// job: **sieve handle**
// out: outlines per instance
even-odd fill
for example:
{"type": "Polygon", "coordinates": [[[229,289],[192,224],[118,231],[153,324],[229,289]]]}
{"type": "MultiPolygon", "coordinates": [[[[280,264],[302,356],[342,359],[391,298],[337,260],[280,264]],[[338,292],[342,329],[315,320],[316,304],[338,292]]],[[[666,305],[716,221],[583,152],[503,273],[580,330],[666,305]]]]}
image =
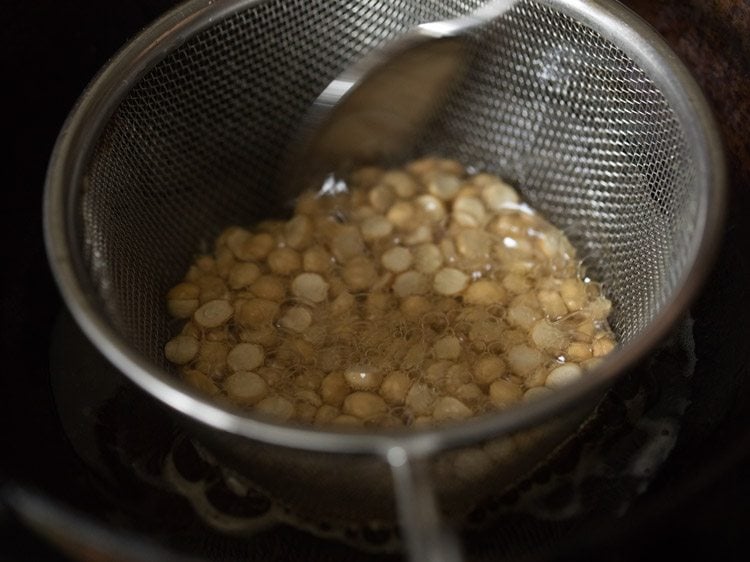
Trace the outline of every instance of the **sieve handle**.
{"type": "Polygon", "coordinates": [[[461,562],[463,556],[457,535],[445,522],[439,511],[434,489],[431,483],[428,470],[428,459],[420,456],[410,455],[401,446],[392,446],[387,453],[387,460],[391,469],[394,485],[399,524],[404,536],[408,558],[412,562],[461,562]]]}

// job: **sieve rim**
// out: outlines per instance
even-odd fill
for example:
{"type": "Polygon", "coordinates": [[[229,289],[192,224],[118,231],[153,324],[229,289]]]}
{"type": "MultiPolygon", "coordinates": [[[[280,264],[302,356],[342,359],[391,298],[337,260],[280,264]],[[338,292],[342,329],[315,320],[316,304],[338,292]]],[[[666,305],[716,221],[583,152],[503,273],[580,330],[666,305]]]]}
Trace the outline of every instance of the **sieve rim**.
{"type": "Polygon", "coordinates": [[[43,203],[44,236],[49,263],[65,303],[84,333],[110,362],[141,389],[179,413],[210,428],[265,443],[318,452],[385,455],[395,445],[414,455],[426,455],[474,441],[511,433],[561,415],[601,395],[618,378],[644,357],[666,334],[697,295],[712,268],[720,242],[726,202],[726,175],[723,148],[713,115],[700,88],[678,57],[645,21],[615,0],[537,0],[593,28],[644,68],[681,119],[688,142],[696,148],[696,174],[709,189],[704,189],[697,228],[703,234],[669,300],[645,329],[611,355],[583,381],[543,399],[448,426],[434,428],[368,432],[340,429],[323,429],[291,425],[235,413],[184,386],[181,381],[134,351],[107,321],[85,267],[76,239],[76,207],[84,188],[83,168],[107,120],[138,79],[180,44],[214,22],[265,0],[191,0],[169,11],[134,37],[104,66],[85,89],[63,125],[49,160],[43,203]]]}

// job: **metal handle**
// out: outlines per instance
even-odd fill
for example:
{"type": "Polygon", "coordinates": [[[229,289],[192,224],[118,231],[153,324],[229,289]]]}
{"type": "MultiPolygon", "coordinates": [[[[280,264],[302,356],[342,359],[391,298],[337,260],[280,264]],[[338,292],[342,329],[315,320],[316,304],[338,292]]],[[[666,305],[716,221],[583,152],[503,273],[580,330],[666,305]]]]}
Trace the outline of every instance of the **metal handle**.
{"type": "Polygon", "coordinates": [[[487,23],[501,16],[512,9],[519,0],[494,0],[485,4],[475,11],[467,15],[448,20],[437,21],[420,24],[417,28],[421,33],[434,37],[441,37],[456,36],[464,34],[474,28],[487,23]]]}
{"type": "Polygon", "coordinates": [[[464,559],[459,541],[454,531],[446,524],[439,511],[434,491],[428,473],[428,459],[421,456],[410,456],[403,447],[393,446],[387,452],[387,460],[391,469],[394,485],[399,523],[404,536],[408,557],[411,562],[460,562],[464,559]]]}

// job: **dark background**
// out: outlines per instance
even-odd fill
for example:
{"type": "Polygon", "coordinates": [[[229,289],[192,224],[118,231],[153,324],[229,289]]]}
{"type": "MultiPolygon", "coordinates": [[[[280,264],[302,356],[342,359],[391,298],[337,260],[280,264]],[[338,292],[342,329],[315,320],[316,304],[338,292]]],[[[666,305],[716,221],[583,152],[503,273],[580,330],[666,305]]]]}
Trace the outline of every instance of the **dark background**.
{"type": "MultiPolygon", "coordinates": [[[[560,559],[643,560],[668,555],[685,559],[749,559],[750,537],[750,403],[743,380],[748,377],[750,334],[747,330],[749,262],[748,243],[750,163],[750,1],[660,1],[631,0],[627,3],[656,27],[693,72],[714,107],[727,150],[731,190],[730,208],[722,253],[715,270],[695,308],[723,320],[709,329],[720,332],[701,359],[703,369],[715,369],[735,384],[722,390],[730,395],[720,411],[695,405],[687,429],[659,477],[627,517],[577,549],[560,553],[560,559]]],[[[74,462],[67,462],[71,453],[50,415],[50,393],[32,386],[48,368],[50,332],[62,306],[46,263],[41,231],[41,205],[45,170],[56,136],[77,97],[96,72],[132,35],[176,2],[156,0],[106,2],[93,0],[41,0],[32,2],[3,2],[0,8],[0,57],[3,81],[3,129],[6,139],[2,170],[1,236],[0,339],[0,485],[20,483],[66,504],[76,489],[54,484],[80,478],[74,462]]],[[[0,507],[0,560],[54,559],[61,556],[27,531],[11,512],[0,507]]],[[[699,392],[718,392],[709,381],[699,392]]],[[[76,496],[76,504],[86,506],[86,500],[76,496]]]]}

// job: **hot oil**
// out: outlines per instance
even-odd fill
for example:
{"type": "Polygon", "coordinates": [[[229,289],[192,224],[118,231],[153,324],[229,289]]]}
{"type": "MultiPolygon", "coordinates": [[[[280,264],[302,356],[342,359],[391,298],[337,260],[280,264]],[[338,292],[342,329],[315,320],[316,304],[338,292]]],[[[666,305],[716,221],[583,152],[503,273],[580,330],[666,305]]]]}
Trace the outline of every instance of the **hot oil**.
{"type": "MultiPolygon", "coordinates": [[[[255,409],[274,397],[289,418],[306,423],[385,427],[418,426],[461,419],[541,396],[584,375],[585,371],[615,346],[606,318],[610,308],[599,284],[587,277],[573,247],[564,235],[519,198],[515,190],[494,176],[467,172],[454,160],[422,159],[397,170],[360,169],[345,181],[329,178],[318,192],[305,193],[296,201],[295,218],[288,222],[266,221],[249,230],[250,239],[261,232],[289,254],[289,268],[276,265],[272,256],[251,260],[264,275],[271,275],[284,291],[276,312],[264,325],[249,326],[235,315],[222,326],[229,352],[242,341],[262,346],[264,365],[236,366],[208,374],[218,394],[234,398],[223,382],[248,369],[261,376],[267,388],[257,402],[248,403],[239,391],[242,404],[255,409]],[[327,285],[325,298],[315,303],[293,292],[296,275],[311,271],[327,285]],[[308,239],[298,236],[297,223],[309,223],[308,239]]],[[[215,331],[199,327],[195,332],[202,348],[215,331]]],[[[233,306],[248,294],[245,288],[224,295],[233,306]]],[[[245,252],[234,251],[236,262],[247,261],[245,252]]],[[[195,370],[196,361],[186,361],[182,371],[195,370]]]]}

